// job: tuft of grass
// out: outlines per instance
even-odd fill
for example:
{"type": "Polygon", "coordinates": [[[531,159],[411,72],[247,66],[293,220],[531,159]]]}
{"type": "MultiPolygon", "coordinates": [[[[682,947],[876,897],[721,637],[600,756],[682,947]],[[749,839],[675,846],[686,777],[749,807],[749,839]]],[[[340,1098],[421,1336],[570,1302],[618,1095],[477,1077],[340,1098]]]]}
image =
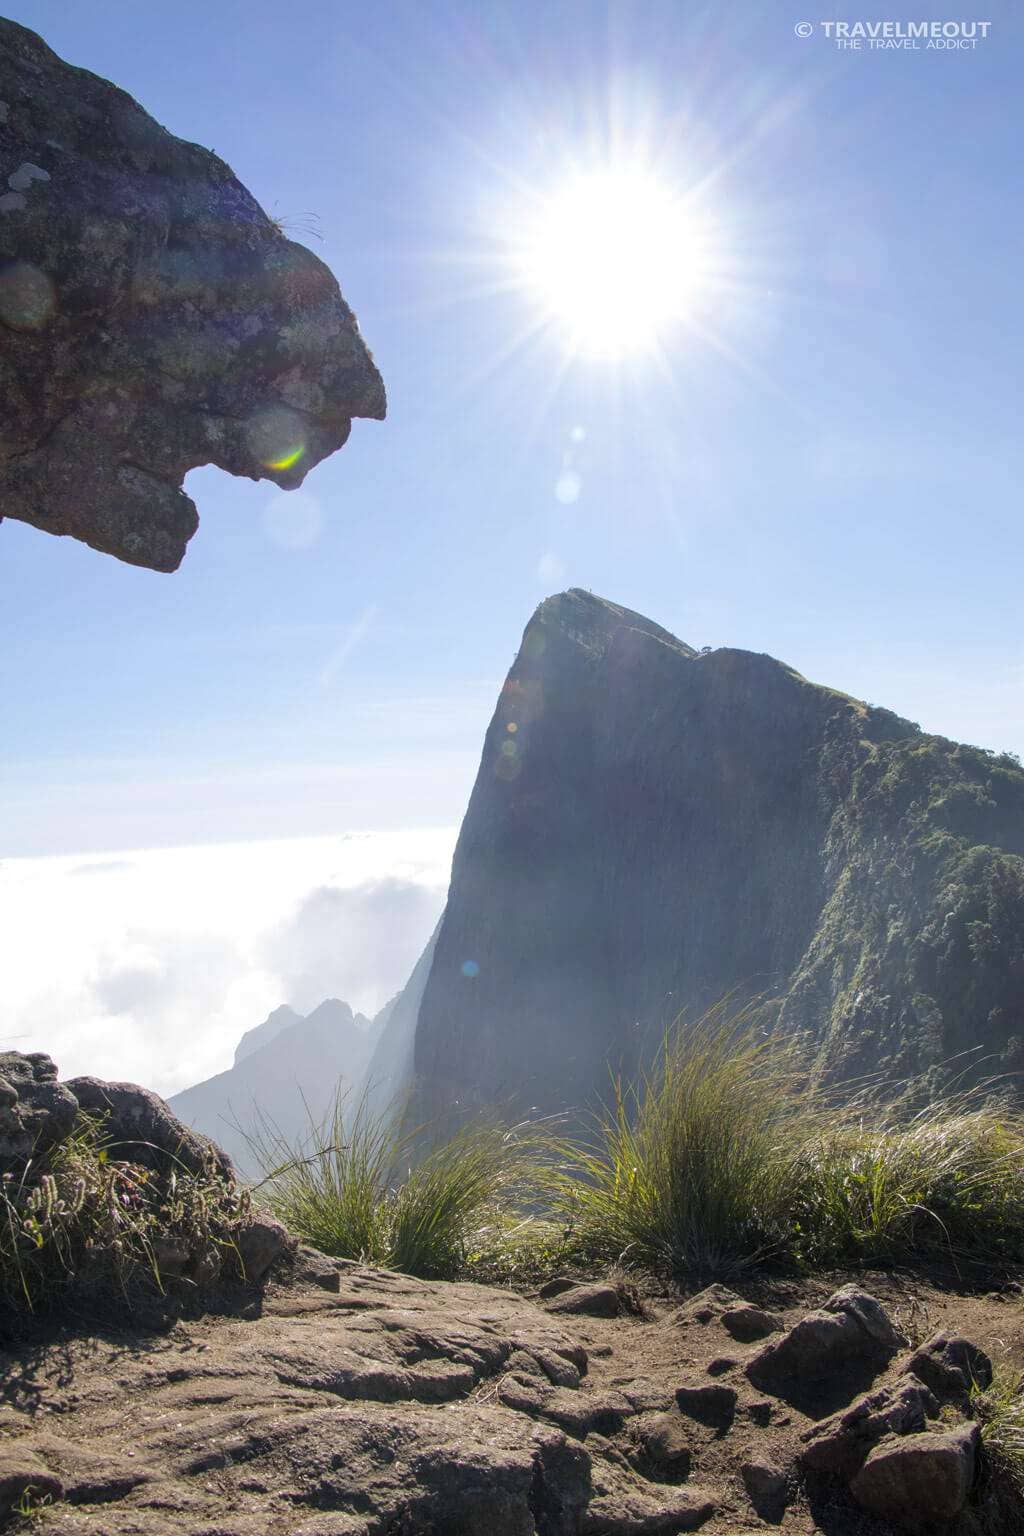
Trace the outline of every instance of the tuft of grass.
{"type": "Polygon", "coordinates": [[[998,1370],[989,1389],[975,1388],[971,1394],[971,1415],[980,1423],[982,1443],[981,1471],[972,1501],[962,1520],[965,1536],[1015,1536],[1024,1526],[1024,1387],[1018,1376],[1005,1369],[998,1370]]]}
{"type": "Polygon", "coordinates": [[[233,1248],[233,1232],[248,1214],[249,1196],[226,1183],[214,1166],[196,1175],[171,1164],[164,1173],[110,1157],[101,1119],[80,1114],[71,1135],[51,1148],[5,1170],[0,1178],[0,1318],[44,1311],[87,1277],[98,1292],[115,1290],[124,1298],[137,1279],[162,1290],[161,1253],[170,1249],[186,1256],[215,1250],[226,1256],[233,1248]]]}
{"type": "Polygon", "coordinates": [[[651,1072],[632,1085],[615,1082],[611,1107],[597,1117],[585,1143],[557,1140],[548,1128],[477,1122],[417,1160],[424,1134],[404,1132],[396,1116],[347,1115],[342,1100],[301,1146],[291,1146],[267,1126],[252,1146],[268,1177],[266,1199],[292,1230],[326,1252],[426,1276],[471,1275],[492,1283],[535,1284],[554,1273],[618,1264],[664,1277],[726,1277],[763,1262],[812,1269],[875,1263],[949,1262],[982,1266],[1024,1262],[1024,1117],[1010,1106],[974,1092],[945,1098],[904,1119],[878,1106],[879,1084],[873,1083],[846,1104],[808,1086],[807,1061],[795,1044],[766,1033],[752,1010],[731,1017],[724,1004],[693,1026],[676,1025],[651,1072]]]}
{"type": "Polygon", "coordinates": [[[834,1128],[807,1141],[797,1159],[792,1247],[811,1266],[933,1258],[970,1262],[1019,1261],[1024,1255],[1024,1127],[1018,1114],[1006,1105],[980,1103],[976,1093],[934,1102],[904,1122],[864,1121],[855,1108],[839,1112],[834,1128]]]}
{"type": "Polygon", "coordinates": [[[537,1128],[524,1125],[510,1128],[488,1121],[473,1122],[414,1162],[424,1132],[404,1130],[398,1113],[372,1114],[362,1101],[350,1117],[342,1094],[323,1122],[310,1121],[308,1133],[301,1145],[293,1145],[265,1120],[249,1143],[264,1174],[262,1199],[295,1233],[327,1254],[359,1260],[426,1278],[449,1278],[465,1271],[474,1258],[489,1247],[508,1219],[508,1213],[534,1199],[541,1178],[544,1138],[537,1128]]]}
{"type": "Polygon", "coordinates": [[[798,1151],[816,1123],[794,1052],[785,1042],[765,1036],[745,1014],[733,1019],[720,1007],[690,1028],[677,1027],[665,1040],[656,1069],[632,1088],[615,1081],[613,1109],[597,1118],[595,1134],[587,1147],[566,1147],[563,1167],[556,1181],[556,1203],[578,1251],[588,1257],[646,1267],[663,1273],[709,1275],[738,1271],[786,1249],[789,1236],[789,1205],[798,1151]]]}

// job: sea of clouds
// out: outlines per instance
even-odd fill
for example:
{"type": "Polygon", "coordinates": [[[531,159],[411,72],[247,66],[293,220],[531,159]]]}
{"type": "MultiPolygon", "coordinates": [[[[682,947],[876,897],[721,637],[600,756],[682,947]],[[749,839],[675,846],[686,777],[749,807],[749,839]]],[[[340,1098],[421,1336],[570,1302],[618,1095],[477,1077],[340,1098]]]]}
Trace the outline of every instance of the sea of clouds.
{"type": "Polygon", "coordinates": [[[443,909],[457,829],[448,827],[135,851],[105,855],[9,859],[0,864],[0,982],[3,1004],[0,1049],[48,1052],[66,1077],[81,1073],[142,1083],[167,1096],[230,1065],[238,1038],[283,1001],[304,1013],[330,995],[371,1016],[405,982],[443,909]]]}

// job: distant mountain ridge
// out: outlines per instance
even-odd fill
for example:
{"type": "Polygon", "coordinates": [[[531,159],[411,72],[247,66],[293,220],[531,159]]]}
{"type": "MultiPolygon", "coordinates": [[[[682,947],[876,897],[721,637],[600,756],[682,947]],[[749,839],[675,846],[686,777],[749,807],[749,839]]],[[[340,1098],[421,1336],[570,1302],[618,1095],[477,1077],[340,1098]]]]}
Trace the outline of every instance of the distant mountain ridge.
{"type": "Polygon", "coordinates": [[[590,1104],[607,1090],[609,1069],[634,1073],[681,1010],[691,1019],[722,998],[760,998],[763,1022],[803,1037],[825,1075],[844,1078],[870,1070],[898,1077],[934,1070],[959,1051],[987,1060],[983,1072],[1024,1068],[1024,774],[1015,760],[925,734],[912,722],[809,681],[769,656],[732,649],[698,652],[642,616],[576,588],[543,602],[531,620],[498,701],[456,851],[447,907],[415,982],[399,1000],[368,1075],[394,1092],[412,1087],[412,1116],[422,1123],[479,1107],[562,1112],[590,1104]]]}
{"type": "Polygon", "coordinates": [[[175,1095],[168,1101],[175,1113],[186,1124],[216,1140],[246,1176],[257,1172],[254,1155],[247,1139],[263,1120],[293,1143],[308,1133],[310,1117],[317,1123],[329,1112],[339,1088],[358,1094],[377,1038],[373,1023],[344,1002],[328,998],[304,1018],[286,1004],[274,1010],[262,1024],[246,1032],[237,1046],[233,1067],[175,1095]]]}

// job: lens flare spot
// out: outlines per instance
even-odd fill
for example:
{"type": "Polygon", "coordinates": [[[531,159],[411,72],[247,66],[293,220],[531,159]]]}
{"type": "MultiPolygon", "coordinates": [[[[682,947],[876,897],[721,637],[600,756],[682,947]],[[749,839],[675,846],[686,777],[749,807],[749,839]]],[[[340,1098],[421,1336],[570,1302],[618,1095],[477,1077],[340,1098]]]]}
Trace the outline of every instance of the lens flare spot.
{"type": "Polygon", "coordinates": [[[515,722],[509,722],[506,726],[506,731],[514,735],[518,730],[518,724],[515,722]]]}
{"type": "Polygon", "coordinates": [[[48,275],[35,265],[24,261],[12,261],[0,268],[0,322],[17,331],[34,331],[42,329],[54,315],[57,307],[57,297],[54,285],[48,275]]]}
{"type": "Polygon", "coordinates": [[[461,973],[464,978],[469,979],[474,979],[479,975],[480,969],[479,965],[475,960],[467,959],[461,964],[461,973]]]}
{"type": "Polygon", "coordinates": [[[306,451],[305,444],[301,443],[275,460],[267,461],[265,467],[277,471],[285,471],[297,464],[306,451]]]}
{"type": "Polygon", "coordinates": [[[517,744],[511,740],[504,740],[501,746],[501,751],[503,755],[509,758],[513,758],[517,755],[518,749],[517,744]]]}

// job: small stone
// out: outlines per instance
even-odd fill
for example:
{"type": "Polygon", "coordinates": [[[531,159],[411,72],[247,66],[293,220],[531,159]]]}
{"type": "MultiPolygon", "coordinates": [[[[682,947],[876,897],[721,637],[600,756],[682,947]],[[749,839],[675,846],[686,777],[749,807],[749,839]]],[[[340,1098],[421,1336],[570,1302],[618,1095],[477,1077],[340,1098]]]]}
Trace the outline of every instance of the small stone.
{"type": "Polygon", "coordinates": [[[555,1276],[539,1287],[538,1296],[543,1299],[549,1299],[562,1294],[576,1287],[580,1282],[568,1276],[555,1276]]]}
{"type": "Polygon", "coordinates": [[[914,1530],[955,1519],[964,1509],[974,1481],[980,1431],[975,1423],[947,1432],[931,1432],[883,1442],[872,1450],[864,1464],[851,1481],[851,1493],[862,1506],[883,1519],[900,1522],[914,1530]]]}
{"type": "Polygon", "coordinates": [[[749,1498],[756,1512],[763,1518],[777,1520],[786,1501],[787,1477],[779,1468],[766,1460],[754,1459],[744,1463],[741,1468],[741,1475],[749,1498]]]}
{"type": "Polygon", "coordinates": [[[666,1413],[650,1423],[642,1430],[642,1443],[649,1458],[659,1467],[669,1469],[674,1474],[685,1478],[689,1473],[692,1455],[689,1437],[683,1420],[678,1413],[666,1413]]]}
{"type": "Polygon", "coordinates": [[[278,1259],[296,1248],[296,1241],[282,1222],[268,1213],[254,1210],[251,1220],[236,1233],[234,1240],[246,1280],[252,1283],[259,1283],[278,1259]]]}
{"type": "Polygon", "coordinates": [[[721,1427],[731,1422],[735,1412],[737,1393],[733,1388],[717,1383],[685,1384],[676,1389],[676,1400],[680,1410],[683,1414],[716,1427],[721,1427]]]}
{"type": "Polygon", "coordinates": [[[711,1360],[706,1367],[708,1374],[715,1377],[725,1374],[737,1367],[739,1362],[735,1357],[721,1356],[711,1360]]]}
{"type": "Polygon", "coordinates": [[[691,1298],[678,1309],[672,1320],[683,1325],[694,1322],[705,1326],[721,1317],[726,1310],[738,1305],[744,1305],[741,1298],[733,1291],[719,1284],[713,1284],[691,1298]]]}
{"type": "Polygon", "coordinates": [[[618,1317],[620,1310],[620,1302],[618,1293],[614,1286],[598,1283],[589,1285],[575,1285],[546,1304],[549,1312],[557,1314],[581,1314],[606,1318],[618,1317]]]}
{"type": "Polygon", "coordinates": [[[739,1342],[750,1343],[784,1329],[784,1322],[779,1315],[748,1304],[729,1308],[722,1314],[721,1321],[727,1332],[739,1342]]]}

